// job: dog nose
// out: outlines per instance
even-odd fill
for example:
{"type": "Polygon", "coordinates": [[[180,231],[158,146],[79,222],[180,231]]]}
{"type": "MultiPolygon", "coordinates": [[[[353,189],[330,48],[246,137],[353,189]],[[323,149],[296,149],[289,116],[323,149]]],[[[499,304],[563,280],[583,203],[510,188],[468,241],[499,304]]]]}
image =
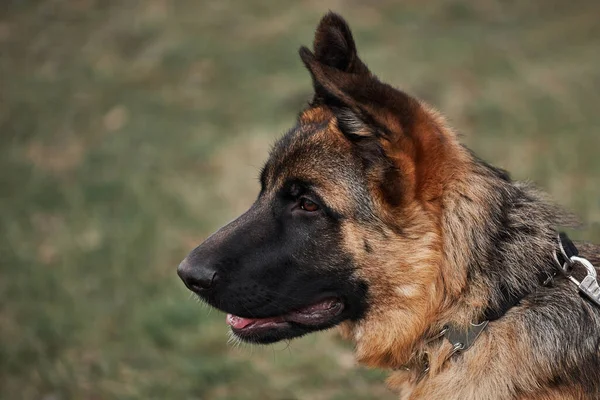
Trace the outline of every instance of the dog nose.
{"type": "Polygon", "coordinates": [[[187,287],[192,291],[198,293],[205,291],[212,288],[216,285],[218,278],[217,272],[209,266],[203,265],[193,265],[186,257],[180,264],[177,269],[177,273],[187,287]]]}

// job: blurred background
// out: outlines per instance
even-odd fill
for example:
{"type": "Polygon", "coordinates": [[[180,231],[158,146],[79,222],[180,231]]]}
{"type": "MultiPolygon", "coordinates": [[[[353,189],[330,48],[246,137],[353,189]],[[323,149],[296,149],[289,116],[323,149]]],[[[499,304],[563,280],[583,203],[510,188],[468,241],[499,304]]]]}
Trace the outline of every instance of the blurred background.
{"type": "Polygon", "coordinates": [[[575,237],[600,241],[600,5],[597,1],[429,0],[360,2],[356,1],[177,0],[2,0],[0,16],[0,399],[52,400],[73,399],[394,399],[383,384],[384,372],[356,367],[351,348],[332,331],[269,347],[230,346],[223,314],[199,305],[176,277],[176,265],[213,230],[248,208],[258,192],[257,174],[272,142],[293,124],[297,113],[311,95],[311,82],[296,53],[299,45],[312,43],[313,31],[323,13],[332,8],[346,17],[354,31],[360,54],[378,76],[440,108],[479,156],[511,171],[515,178],[531,179],[590,224],[575,237]]]}

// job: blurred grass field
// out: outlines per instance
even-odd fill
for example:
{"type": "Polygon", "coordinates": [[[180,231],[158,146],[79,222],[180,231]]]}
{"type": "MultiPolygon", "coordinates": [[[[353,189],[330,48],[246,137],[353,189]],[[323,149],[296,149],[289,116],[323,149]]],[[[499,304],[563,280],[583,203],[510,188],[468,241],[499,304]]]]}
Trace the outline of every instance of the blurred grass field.
{"type": "Polygon", "coordinates": [[[247,208],[258,191],[257,174],[272,141],[293,124],[296,113],[310,96],[310,80],[297,55],[299,45],[312,43],[312,33],[321,15],[329,9],[342,13],[352,25],[361,56],[381,78],[426,100],[444,112],[469,145],[482,157],[511,171],[514,177],[533,180],[590,224],[578,237],[600,242],[600,3],[593,1],[442,1],[338,1],[275,2],[263,0],[183,1],[7,0],[0,7],[0,399],[54,400],[71,399],[394,399],[383,383],[384,373],[355,367],[350,346],[329,332],[270,347],[228,346],[224,315],[198,305],[174,274],[178,262],[209,233],[247,208]]]}

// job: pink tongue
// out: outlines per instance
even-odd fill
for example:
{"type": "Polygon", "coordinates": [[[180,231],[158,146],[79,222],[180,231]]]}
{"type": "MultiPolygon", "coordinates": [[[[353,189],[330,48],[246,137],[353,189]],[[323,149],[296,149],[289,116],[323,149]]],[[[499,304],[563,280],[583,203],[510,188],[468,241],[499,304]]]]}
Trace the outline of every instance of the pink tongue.
{"type": "Polygon", "coordinates": [[[227,314],[226,323],[230,326],[236,329],[242,329],[253,323],[257,325],[261,325],[273,322],[281,322],[283,319],[280,317],[267,318],[257,319],[246,318],[235,316],[231,314],[227,314]]]}
{"type": "Polygon", "coordinates": [[[258,327],[290,321],[307,324],[315,324],[327,317],[327,315],[339,312],[341,306],[339,302],[332,298],[324,300],[301,309],[293,311],[284,316],[273,317],[269,318],[245,318],[237,316],[231,314],[227,314],[226,323],[233,328],[238,330],[243,329],[251,325],[258,327]]]}

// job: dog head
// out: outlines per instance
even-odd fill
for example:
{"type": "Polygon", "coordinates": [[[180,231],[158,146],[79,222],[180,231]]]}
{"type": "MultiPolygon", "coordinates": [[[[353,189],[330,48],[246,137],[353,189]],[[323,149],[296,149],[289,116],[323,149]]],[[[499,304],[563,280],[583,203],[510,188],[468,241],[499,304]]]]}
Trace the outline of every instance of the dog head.
{"type": "Polygon", "coordinates": [[[410,343],[425,330],[443,301],[445,287],[439,265],[443,250],[440,236],[441,194],[448,177],[460,169],[461,148],[440,117],[416,99],[379,81],[359,58],[351,32],[344,20],[330,12],[322,20],[316,31],[313,51],[302,46],[299,55],[313,78],[314,96],[309,106],[299,114],[297,124],[274,147],[262,171],[260,195],[247,212],[215,233],[189,254],[177,271],[187,286],[209,304],[229,314],[227,320],[234,334],[246,341],[268,343],[339,325],[345,334],[356,341],[359,360],[368,364],[382,366],[399,365],[410,351],[410,343]],[[390,351],[406,347],[405,354],[390,351]]]}

